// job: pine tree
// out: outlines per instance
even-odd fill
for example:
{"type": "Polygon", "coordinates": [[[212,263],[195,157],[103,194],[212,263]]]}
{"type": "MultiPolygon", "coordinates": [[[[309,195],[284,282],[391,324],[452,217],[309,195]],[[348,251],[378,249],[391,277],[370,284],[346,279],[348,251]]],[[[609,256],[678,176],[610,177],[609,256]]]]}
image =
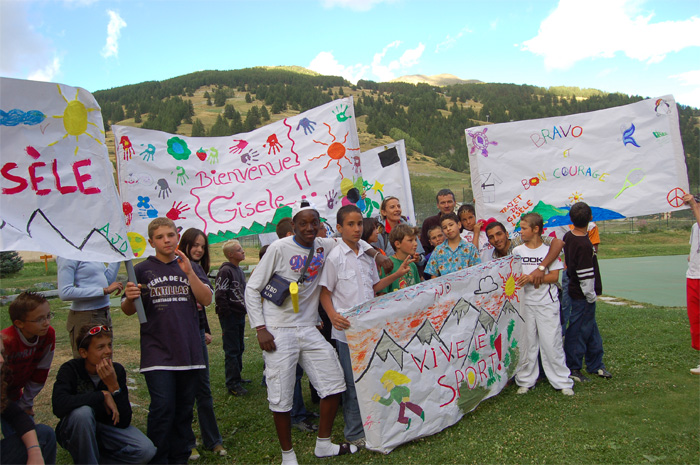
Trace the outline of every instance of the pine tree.
{"type": "Polygon", "coordinates": [[[7,251],[3,252],[0,252],[0,278],[4,278],[9,276],[18,272],[23,268],[24,264],[22,259],[16,251],[7,251]]]}
{"type": "Polygon", "coordinates": [[[234,115],[236,111],[233,105],[231,104],[226,104],[224,110],[224,117],[228,119],[233,119],[234,115]]]}
{"type": "Polygon", "coordinates": [[[251,93],[246,93],[245,99],[246,103],[252,103],[252,98],[250,94],[251,93]]]}
{"type": "Polygon", "coordinates": [[[269,121],[270,119],[270,115],[266,107],[266,106],[263,105],[261,108],[260,113],[263,122],[264,121],[269,121]]]}
{"type": "Polygon", "coordinates": [[[192,128],[191,136],[194,137],[202,137],[206,136],[206,132],[203,124],[199,118],[197,118],[194,122],[192,128]]]}

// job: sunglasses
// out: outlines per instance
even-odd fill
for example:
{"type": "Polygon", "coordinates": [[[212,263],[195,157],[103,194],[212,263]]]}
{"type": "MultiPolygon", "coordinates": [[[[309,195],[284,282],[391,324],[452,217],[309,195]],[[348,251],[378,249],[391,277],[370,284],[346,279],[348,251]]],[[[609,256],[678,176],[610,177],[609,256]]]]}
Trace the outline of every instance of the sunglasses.
{"type": "Polygon", "coordinates": [[[80,342],[79,347],[83,347],[85,340],[100,333],[101,332],[111,332],[111,330],[108,326],[104,325],[98,325],[100,326],[95,326],[90,329],[80,342]]]}

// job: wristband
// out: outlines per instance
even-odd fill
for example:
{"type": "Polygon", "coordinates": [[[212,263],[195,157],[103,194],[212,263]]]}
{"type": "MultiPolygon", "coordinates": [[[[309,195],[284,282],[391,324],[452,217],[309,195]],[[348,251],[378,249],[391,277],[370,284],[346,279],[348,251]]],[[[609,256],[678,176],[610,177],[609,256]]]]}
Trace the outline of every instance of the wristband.
{"type": "Polygon", "coordinates": [[[377,252],[374,257],[374,261],[376,262],[376,258],[380,256],[381,254],[381,253],[377,251],[377,252]]]}
{"type": "Polygon", "coordinates": [[[256,331],[258,332],[262,330],[265,330],[267,326],[263,325],[259,327],[256,327],[256,331]]]}
{"type": "Polygon", "coordinates": [[[27,447],[27,450],[29,450],[33,448],[38,448],[41,446],[37,444],[38,445],[34,445],[27,447]]]}
{"type": "Polygon", "coordinates": [[[111,393],[111,394],[113,397],[121,393],[121,388],[118,388],[118,389],[112,392],[111,393]]]}

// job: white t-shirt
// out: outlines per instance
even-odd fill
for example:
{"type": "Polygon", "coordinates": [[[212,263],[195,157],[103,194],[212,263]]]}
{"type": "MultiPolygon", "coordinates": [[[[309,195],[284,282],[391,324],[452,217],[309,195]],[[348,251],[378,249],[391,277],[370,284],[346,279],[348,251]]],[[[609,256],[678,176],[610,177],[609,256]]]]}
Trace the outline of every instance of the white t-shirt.
{"type": "MultiPolygon", "coordinates": [[[[493,250],[493,246],[489,243],[488,238],[484,230],[480,230],[479,238],[479,242],[478,251],[481,256],[485,251],[489,250],[493,250]]],[[[466,229],[462,229],[464,230],[459,235],[468,242],[473,244],[473,239],[474,235],[473,231],[470,231],[466,229]]]]}
{"type": "MultiPolygon", "coordinates": [[[[378,271],[373,259],[361,251],[356,255],[345,242],[339,241],[338,245],[328,254],[320,279],[319,285],[327,288],[332,293],[331,297],[334,308],[339,313],[374,298],[374,291],[373,287],[379,280],[378,271]]],[[[345,332],[332,327],[332,339],[347,343],[345,332]]]]}
{"type": "MultiPolygon", "coordinates": [[[[549,251],[549,246],[544,243],[536,249],[531,249],[525,244],[518,246],[513,249],[513,255],[520,258],[522,264],[523,274],[529,274],[538,267],[549,251]]],[[[558,301],[558,289],[556,284],[542,284],[536,289],[533,284],[527,284],[524,288],[524,303],[531,305],[544,304],[558,301]]],[[[545,271],[546,274],[551,271],[563,269],[563,264],[558,257],[545,271]]]]}
{"type": "MultiPolygon", "coordinates": [[[[302,247],[294,240],[294,236],[289,236],[278,240],[269,245],[268,250],[250,277],[247,283],[245,297],[249,320],[252,327],[263,325],[274,327],[316,326],[319,322],[318,309],[320,290],[318,285],[320,273],[329,253],[339,242],[334,239],[324,238],[316,238],[314,243],[315,251],[310,265],[306,273],[307,277],[304,283],[299,286],[299,313],[294,313],[291,298],[287,298],[281,307],[265,299],[261,299],[261,293],[275,272],[293,283],[298,280],[309,253],[309,248],[302,247]]],[[[371,247],[365,241],[360,241],[360,248],[362,253],[371,247]]]]}
{"type": "Polygon", "coordinates": [[[696,221],[691,228],[690,246],[690,250],[688,266],[688,270],[686,274],[686,278],[696,279],[700,279],[700,228],[696,221]]]}

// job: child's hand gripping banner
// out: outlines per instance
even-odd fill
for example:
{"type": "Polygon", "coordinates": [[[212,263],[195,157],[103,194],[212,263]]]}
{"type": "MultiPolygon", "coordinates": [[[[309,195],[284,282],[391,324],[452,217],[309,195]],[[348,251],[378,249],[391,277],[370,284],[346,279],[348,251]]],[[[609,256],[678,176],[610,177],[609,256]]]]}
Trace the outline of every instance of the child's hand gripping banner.
{"type": "Polygon", "coordinates": [[[132,257],[127,237],[126,227],[113,177],[113,169],[105,143],[104,126],[99,106],[91,94],[85,90],[60,84],[0,78],[0,181],[1,185],[0,206],[0,250],[27,250],[47,252],[71,259],[113,262],[132,257]]]}
{"type": "Polygon", "coordinates": [[[520,261],[507,257],[463,270],[376,298],[343,314],[352,324],[346,332],[351,356],[355,383],[368,449],[385,453],[410,440],[434,434],[455,423],[485,399],[497,395],[515,372],[519,360],[522,319],[520,312],[520,288],[515,284],[521,272],[520,261]]]}
{"type": "Polygon", "coordinates": [[[146,250],[147,226],[154,217],[166,216],[184,229],[192,227],[201,229],[213,243],[241,236],[273,231],[278,219],[291,215],[291,205],[305,198],[315,204],[323,218],[332,218],[339,207],[347,203],[358,203],[347,194],[361,178],[360,150],[351,98],[337,100],[246,133],[231,136],[195,138],[121,126],[113,126],[119,172],[120,191],[134,255],[141,256],[146,250]]]}
{"type": "Polygon", "coordinates": [[[681,140],[677,107],[672,95],[609,109],[558,117],[474,127],[466,130],[472,183],[478,216],[484,218],[495,217],[511,231],[518,228],[520,215],[533,211],[543,215],[545,228],[570,224],[568,210],[575,202],[584,201],[592,208],[594,221],[599,221],[674,211],[683,208],[682,196],[688,192],[688,177],[681,140]]]}

